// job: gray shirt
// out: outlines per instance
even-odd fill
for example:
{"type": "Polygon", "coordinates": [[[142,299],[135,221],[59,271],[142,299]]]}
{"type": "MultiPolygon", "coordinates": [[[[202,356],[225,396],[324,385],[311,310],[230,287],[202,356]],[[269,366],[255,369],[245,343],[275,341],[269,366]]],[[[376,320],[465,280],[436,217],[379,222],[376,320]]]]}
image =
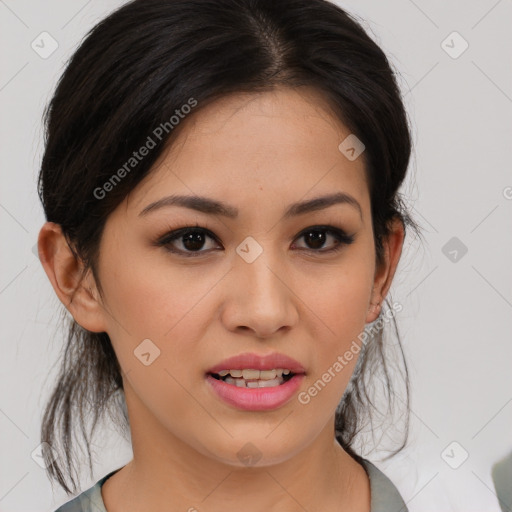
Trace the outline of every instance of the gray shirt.
{"type": "Polygon", "coordinates": [[[492,477],[495,487],[498,500],[501,508],[503,512],[510,512],[512,509],[512,451],[508,456],[495,463],[492,468],[492,477]]]}
{"type": "MultiPolygon", "coordinates": [[[[405,504],[397,489],[391,481],[374,465],[366,459],[362,459],[361,462],[369,477],[371,493],[371,508],[370,512],[408,512],[405,504]]],[[[54,512],[107,512],[101,494],[101,487],[106,480],[120,469],[120,468],[111,472],[101,479],[93,486],[59,508],[54,512]]]]}

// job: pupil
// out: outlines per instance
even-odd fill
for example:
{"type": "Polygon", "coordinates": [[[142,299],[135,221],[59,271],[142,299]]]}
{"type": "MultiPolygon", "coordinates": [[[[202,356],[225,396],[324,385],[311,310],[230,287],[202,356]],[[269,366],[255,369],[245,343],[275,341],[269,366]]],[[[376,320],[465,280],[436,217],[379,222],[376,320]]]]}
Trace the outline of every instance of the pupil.
{"type": "MultiPolygon", "coordinates": [[[[307,239],[313,240],[313,248],[318,248],[322,247],[325,242],[325,233],[324,233],[320,231],[309,231],[305,236],[306,240],[307,239]]],[[[312,245],[309,242],[308,245],[312,245]]]]}
{"type": "Polygon", "coordinates": [[[203,236],[203,234],[199,233],[192,233],[183,236],[183,244],[186,249],[192,251],[201,249],[204,243],[203,236]]]}

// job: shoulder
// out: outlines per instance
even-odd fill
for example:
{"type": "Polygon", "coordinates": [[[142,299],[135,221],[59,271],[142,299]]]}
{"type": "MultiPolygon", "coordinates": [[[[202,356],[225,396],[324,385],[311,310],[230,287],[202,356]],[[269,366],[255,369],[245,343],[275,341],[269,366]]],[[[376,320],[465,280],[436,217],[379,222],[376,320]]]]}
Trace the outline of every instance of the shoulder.
{"type": "Polygon", "coordinates": [[[98,481],[94,486],[75,497],[75,498],[59,507],[55,512],[106,512],[101,496],[100,485],[98,481]]]}
{"type": "Polygon", "coordinates": [[[512,451],[508,456],[495,463],[492,467],[492,478],[500,506],[503,511],[512,510],[512,451]]]}
{"type": "Polygon", "coordinates": [[[101,494],[101,488],[104,482],[111,476],[120,469],[120,468],[111,472],[102,478],[91,487],[66,503],[60,506],[55,512],[107,512],[101,494]]]}
{"type": "Polygon", "coordinates": [[[371,512],[407,512],[407,508],[405,503],[398,490],[388,477],[372,463],[365,459],[361,459],[360,461],[367,473],[370,481],[371,497],[371,512]]]}

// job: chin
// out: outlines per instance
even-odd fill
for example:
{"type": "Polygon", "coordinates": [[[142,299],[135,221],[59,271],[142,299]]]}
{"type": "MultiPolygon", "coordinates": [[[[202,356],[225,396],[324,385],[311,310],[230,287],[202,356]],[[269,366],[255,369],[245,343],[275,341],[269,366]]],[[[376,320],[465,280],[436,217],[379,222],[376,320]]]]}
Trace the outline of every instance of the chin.
{"type": "Polygon", "coordinates": [[[308,444],[306,441],[300,444],[299,440],[294,441],[288,437],[275,436],[271,440],[272,434],[266,438],[265,435],[259,436],[242,435],[227,439],[220,445],[213,447],[208,447],[208,451],[205,455],[227,465],[238,468],[261,467],[272,466],[283,463],[295,456],[308,444]]]}

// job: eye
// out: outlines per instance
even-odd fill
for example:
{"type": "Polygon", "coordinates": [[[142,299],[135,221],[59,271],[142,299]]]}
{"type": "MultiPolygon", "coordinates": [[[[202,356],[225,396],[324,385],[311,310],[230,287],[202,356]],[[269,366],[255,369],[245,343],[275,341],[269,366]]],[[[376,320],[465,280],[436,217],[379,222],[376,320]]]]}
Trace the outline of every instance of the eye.
{"type": "Polygon", "coordinates": [[[208,229],[197,227],[185,227],[171,232],[167,234],[157,242],[157,245],[165,247],[169,252],[181,254],[188,257],[192,257],[208,252],[199,250],[205,245],[205,240],[209,238],[217,242],[217,238],[208,229]],[[176,244],[182,247],[183,248],[176,248],[176,244]]]}
{"type": "Polygon", "coordinates": [[[352,244],[355,239],[354,235],[349,235],[342,230],[333,226],[325,225],[327,226],[313,226],[304,230],[299,234],[298,239],[303,238],[310,247],[306,247],[305,249],[299,249],[315,253],[329,253],[341,250],[343,246],[352,244]],[[319,250],[326,242],[326,241],[330,235],[337,243],[332,247],[327,249],[319,250]]]}
{"type": "MultiPolygon", "coordinates": [[[[170,252],[189,257],[193,257],[202,255],[216,249],[203,250],[207,239],[214,240],[219,246],[220,243],[215,235],[209,230],[198,226],[192,227],[185,227],[169,232],[158,240],[154,245],[166,247],[164,248],[170,252]]],[[[298,250],[314,253],[329,253],[341,250],[343,246],[353,243],[355,238],[354,235],[349,235],[342,230],[333,226],[313,226],[306,229],[301,232],[296,239],[303,238],[310,247],[300,248],[298,250]],[[336,243],[333,247],[326,249],[321,249],[325,244],[330,235],[336,243]]]]}

